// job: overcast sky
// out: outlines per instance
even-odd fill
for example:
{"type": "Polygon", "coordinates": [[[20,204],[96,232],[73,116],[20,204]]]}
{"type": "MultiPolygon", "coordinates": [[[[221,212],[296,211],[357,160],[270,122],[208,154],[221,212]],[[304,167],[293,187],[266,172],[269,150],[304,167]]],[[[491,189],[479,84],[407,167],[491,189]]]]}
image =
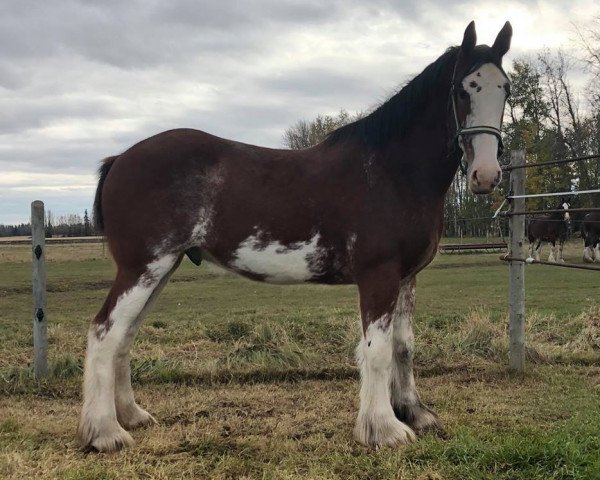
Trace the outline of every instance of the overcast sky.
{"type": "Polygon", "coordinates": [[[520,56],[533,54],[545,47],[577,52],[573,24],[582,25],[600,12],[597,0],[544,1],[360,0],[243,0],[97,0],[2,0],[0,8],[0,225],[28,221],[31,200],[41,199],[57,216],[92,208],[98,162],[155,133],[177,127],[192,127],[238,141],[281,148],[283,130],[300,119],[312,119],[318,114],[365,110],[389,96],[397,87],[438,57],[448,46],[458,44],[469,21],[476,20],[478,43],[491,44],[505,21],[510,20],[514,28],[513,47],[505,59],[505,67],[520,56]]]}

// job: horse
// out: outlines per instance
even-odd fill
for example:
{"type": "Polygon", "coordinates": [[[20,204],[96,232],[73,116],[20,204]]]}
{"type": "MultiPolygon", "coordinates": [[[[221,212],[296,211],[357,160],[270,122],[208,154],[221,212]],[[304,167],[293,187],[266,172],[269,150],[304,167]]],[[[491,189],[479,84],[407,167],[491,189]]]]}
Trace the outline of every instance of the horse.
{"type": "Polygon", "coordinates": [[[584,243],[583,261],[588,263],[595,262],[600,262],[600,212],[592,212],[585,215],[583,221],[581,230],[584,243]]]}
{"type": "MultiPolygon", "coordinates": [[[[564,263],[563,254],[564,244],[568,236],[570,228],[570,216],[568,211],[563,213],[557,212],[544,214],[531,218],[528,223],[529,256],[528,260],[534,260],[539,261],[543,242],[548,242],[552,244],[548,260],[550,262],[557,262],[564,263]],[[558,241],[558,248],[555,247],[558,241]]],[[[569,209],[569,203],[561,199],[561,203],[555,206],[552,210],[569,209]]]]}
{"type": "Polygon", "coordinates": [[[490,193],[502,179],[497,157],[502,147],[500,128],[510,85],[501,60],[509,49],[513,30],[507,21],[492,45],[477,45],[474,21],[465,30],[461,45],[450,47],[398,92],[365,117],[332,132],[321,144],[300,151],[264,148],[222,138],[194,129],[173,129],[145,139],[119,155],[105,159],[100,167],[94,207],[95,224],[101,229],[117,267],[116,277],[104,302],[88,329],[83,386],[83,403],[77,435],[84,450],[115,451],[133,444],[129,430],[156,423],[154,417],[136,403],[131,383],[129,352],[141,321],[186,254],[197,265],[205,259],[251,280],[280,284],[305,283],[357,285],[363,333],[356,354],[361,375],[360,404],[353,435],[361,443],[373,448],[410,443],[418,432],[443,428],[436,414],[422,402],[416,390],[413,372],[414,338],[411,324],[415,305],[415,275],[434,259],[443,227],[444,197],[462,160],[466,166],[470,191],[479,194],[490,193]]]}

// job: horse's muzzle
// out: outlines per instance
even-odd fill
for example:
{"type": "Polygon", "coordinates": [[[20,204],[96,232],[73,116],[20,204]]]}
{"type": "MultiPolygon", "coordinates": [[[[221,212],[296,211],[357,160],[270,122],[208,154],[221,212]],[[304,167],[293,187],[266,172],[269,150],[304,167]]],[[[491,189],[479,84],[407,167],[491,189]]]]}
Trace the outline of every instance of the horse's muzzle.
{"type": "Polygon", "coordinates": [[[491,193],[500,182],[502,178],[502,170],[498,167],[491,168],[473,168],[469,177],[469,187],[472,192],[476,194],[486,194],[491,193]]]}

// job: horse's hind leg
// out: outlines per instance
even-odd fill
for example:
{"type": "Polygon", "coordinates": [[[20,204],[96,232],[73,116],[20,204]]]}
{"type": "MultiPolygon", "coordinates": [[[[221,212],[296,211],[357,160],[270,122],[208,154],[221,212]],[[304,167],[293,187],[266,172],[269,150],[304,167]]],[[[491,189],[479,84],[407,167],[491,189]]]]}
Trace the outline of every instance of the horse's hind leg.
{"type": "Polygon", "coordinates": [[[556,261],[560,263],[565,263],[563,256],[564,242],[564,240],[559,240],[557,251],[556,261]]]}
{"type": "Polygon", "coordinates": [[[557,260],[555,254],[556,247],[556,243],[555,242],[551,242],[550,253],[548,258],[548,262],[554,262],[554,264],[557,260]]]}
{"type": "Polygon", "coordinates": [[[115,398],[115,383],[118,369],[120,384],[118,389],[121,400],[127,397],[127,384],[123,389],[123,376],[130,371],[124,367],[124,362],[128,360],[128,352],[139,325],[138,320],[157,288],[176,265],[180,257],[173,255],[165,255],[140,268],[135,268],[119,266],[117,277],[101,310],[92,323],[88,332],[88,342],[85,365],[83,393],[84,401],[78,431],[78,437],[83,447],[102,451],[114,451],[133,443],[132,437],[118,422],[115,398]]]}
{"type": "MultiPolygon", "coordinates": [[[[593,246],[594,245],[584,245],[583,257],[583,261],[587,263],[591,263],[595,261],[595,250],[593,246]]],[[[599,258],[600,260],[600,255],[599,258]]]]}
{"type": "Polygon", "coordinates": [[[542,246],[542,241],[540,240],[539,239],[535,248],[534,258],[536,261],[540,261],[540,258],[542,246]]]}
{"type": "Polygon", "coordinates": [[[414,278],[401,286],[393,317],[393,360],[391,386],[391,399],[394,412],[397,418],[411,427],[418,432],[433,430],[443,434],[443,429],[435,413],[422,403],[417,392],[413,372],[414,338],[412,327],[412,320],[414,315],[415,301],[415,289],[416,279],[414,278]]]}
{"type": "MultiPolygon", "coordinates": [[[[129,341],[115,358],[115,403],[117,419],[121,426],[128,430],[130,430],[157,423],[155,419],[135,402],[133,389],[131,382],[131,373],[129,352],[135,336],[135,333],[128,337],[129,341]]],[[[154,289],[144,307],[135,321],[135,332],[138,330],[145,315],[150,311],[159,295],[168,281],[172,274],[177,268],[181,261],[180,257],[171,269],[162,278],[154,289]]]]}

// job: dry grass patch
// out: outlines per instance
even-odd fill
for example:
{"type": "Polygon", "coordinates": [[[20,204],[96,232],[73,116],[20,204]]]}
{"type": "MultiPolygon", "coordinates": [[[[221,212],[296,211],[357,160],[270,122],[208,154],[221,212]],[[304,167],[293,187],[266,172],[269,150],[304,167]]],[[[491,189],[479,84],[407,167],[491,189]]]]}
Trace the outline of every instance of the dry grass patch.
{"type": "Polygon", "coordinates": [[[600,425],[598,408],[589,409],[590,395],[584,370],[561,367],[541,367],[536,374],[518,378],[510,377],[504,369],[454,369],[441,376],[420,376],[418,383],[423,399],[438,412],[449,434],[446,442],[428,434],[412,446],[371,451],[356,444],[351,434],[357,408],[358,382],[353,380],[285,382],[261,384],[233,384],[216,386],[140,385],[136,388],[138,401],[156,416],[160,425],[132,433],[138,445],[132,449],[113,455],[80,453],[73,439],[80,405],[78,396],[48,398],[34,395],[15,396],[0,400],[0,407],[10,420],[0,423],[0,476],[7,479],[36,478],[105,478],[312,479],[416,478],[471,479],[536,479],[595,478],[563,475],[568,469],[590,475],[596,444],[585,441],[586,430],[574,436],[570,428],[580,428],[582,416],[586,415],[589,428],[600,425]],[[560,446],[569,437],[571,447],[560,446]]]}

